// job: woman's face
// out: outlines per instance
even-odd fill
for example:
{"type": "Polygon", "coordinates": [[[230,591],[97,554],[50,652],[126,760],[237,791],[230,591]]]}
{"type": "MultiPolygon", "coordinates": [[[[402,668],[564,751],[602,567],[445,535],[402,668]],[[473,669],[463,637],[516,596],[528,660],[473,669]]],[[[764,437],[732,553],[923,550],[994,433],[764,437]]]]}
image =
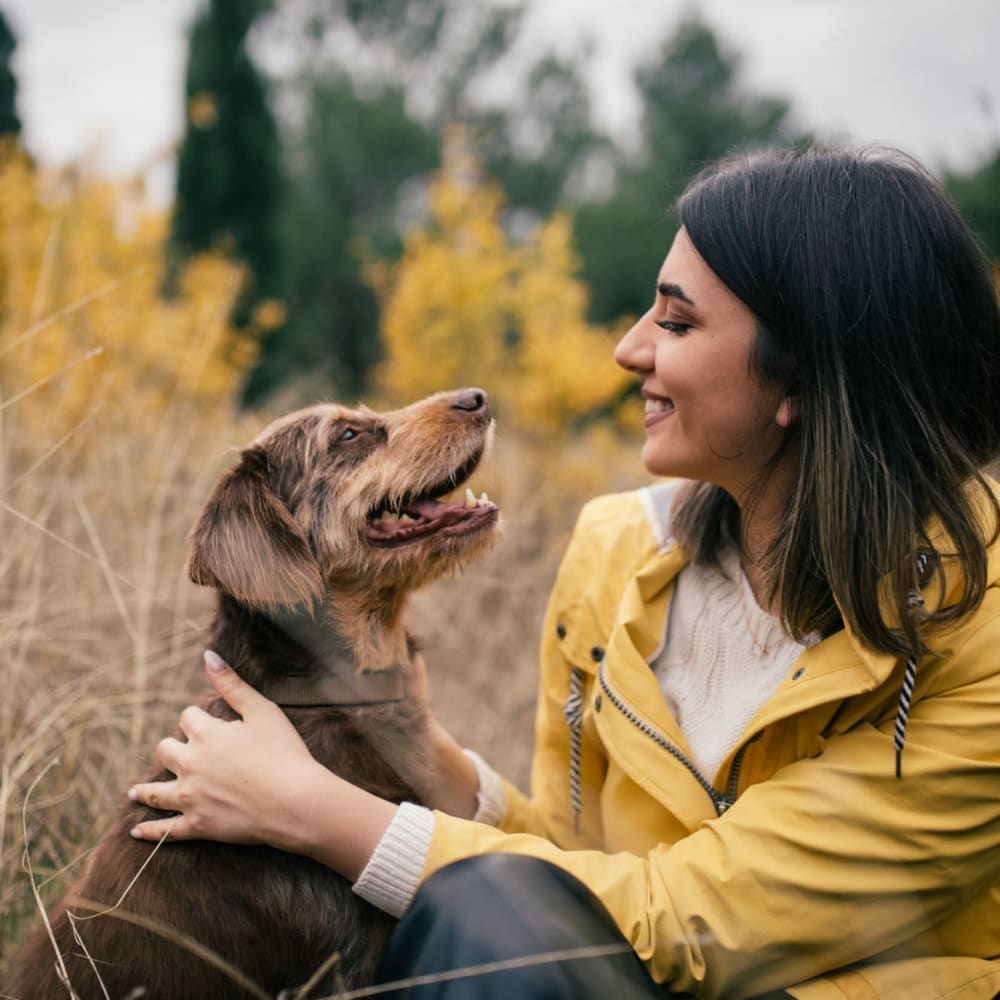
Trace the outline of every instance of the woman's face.
{"type": "Polygon", "coordinates": [[[645,410],[646,442],[641,456],[647,469],[655,475],[683,477],[711,482],[727,490],[739,503],[757,474],[777,450],[795,416],[795,406],[779,387],[762,385],[758,376],[751,372],[749,359],[756,328],[755,315],[708,269],[682,227],[678,232],[660,271],[653,305],[624,336],[615,349],[616,362],[641,376],[645,410]]]}

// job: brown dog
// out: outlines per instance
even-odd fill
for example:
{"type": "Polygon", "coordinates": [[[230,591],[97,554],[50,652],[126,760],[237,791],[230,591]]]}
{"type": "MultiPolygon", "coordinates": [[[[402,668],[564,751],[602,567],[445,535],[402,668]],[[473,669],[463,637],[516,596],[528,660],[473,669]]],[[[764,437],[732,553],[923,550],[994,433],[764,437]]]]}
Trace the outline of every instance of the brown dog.
{"type": "MultiPolygon", "coordinates": [[[[497,534],[499,510],[485,498],[442,499],[466,483],[488,446],[493,426],[487,396],[477,388],[437,395],[391,414],[320,404],[272,423],[242,454],[238,466],[220,479],[191,536],[191,579],[219,589],[210,645],[254,686],[283,706],[317,761],[392,802],[419,801],[424,778],[421,744],[425,719],[401,697],[412,648],[402,621],[407,594],[488,547],[497,534]]],[[[191,842],[154,846],[128,837],[129,828],[160,813],[129,803],[90,857],[80,879],[50,915],[52,937],[41,927],[14,962],[13,979],[0,992],[24,1000],[153,998],[163,1000],[292,996],[304,1000],[369,983],[392,921],[356,897],[345,880],[314,862],[267,848],[191,842]]],[[[216,716],[233,717],[217,698],[206,706],[216,716]]],[[[143,779],[168,778],[162,769],[143,779]]]]}

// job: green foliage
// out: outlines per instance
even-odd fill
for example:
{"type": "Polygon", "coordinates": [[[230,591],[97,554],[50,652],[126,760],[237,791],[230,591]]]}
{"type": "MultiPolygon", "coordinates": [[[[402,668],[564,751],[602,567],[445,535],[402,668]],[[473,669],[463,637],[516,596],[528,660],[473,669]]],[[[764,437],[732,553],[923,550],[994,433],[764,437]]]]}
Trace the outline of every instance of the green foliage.
{"type": "Polygon", "coordinates": [[[519,94],[503,109],[483,110],[474,97],[485,78],[509,50],[520,27],[522,6],[498,3],[469,4],[456,0],[293,0],[280,6],[272,31],[302,40],[301,75],[288,86],[288,104],[296,109],[285,132],[288,191],[282,219],[284,292],[289,323],[265,339],[257,367],[247,385],[246,400],[256,404],[294,379],[305,396],[332,390],[347,397],[362,394],[380,353],[377,303],[363,275],[369,261],[398,258],[406,228],[425,219],[427,178],[436,167],[446,125],[465,121],[484,154],[488,173],[505,187],[511,212],[527,209],[534,220],[548,215],[562,198],[568,177],[599,144],[589,129],[589,96],[578,69],[547,55],[530,69],[519,94]]]}
{"type": "Polygon", "coordinates": [[[0,11],[0,135],[19,135],[21,131],[21,122],[16,109],[17,84],[12,67],[12,59],[17,43],[16,37],[4,15],[0,11]]]}
{"type": "Polygon", "coordinates": [[[1000,261],[1000,145],[993,156],[979,168],[967,174],[949,173],[946,177],[946,185],[964,217],[975,230],[987,252],[993,260],[1000,261]]]}
{"type": "Polygon", "coordinates": [[[591,95],[584,75],[585,57],[563,60],[550,51],[541,57],[530,67],[519,92],[505,106],[473,111],[467,115],[468,132],[480,156],[487,175],[499,182],[512,209],[526,211],[543,219],[572,199],[574,186],[581,186],[587,166],[600,157],[611,156],[611,144],[605,136],[596,131],[593,123],[591,95]]]}
{"type": "Polygon", "coordinates": [[[438,162],[438,140],[433,130],[408,116],[401,90],[391,87],[372,95],[362,95],[347,76],[313,81],[302,131],[290,135],[289,187],[282,220],[288,324],[265,338],[259,362],[248,383],[244,398],[255,403],[277,390],[289,379],[306,380],[306,392],[327,391],[332,384],[341,394],[356,395],[363,389],[366,375],[378,357],[377,308],[373,292],[362,276],[363,261],[375,256],[396,256],[401,248],[399,225],[409,179],[430,172],[438,162]]]}
{"type": "Polygon", "coordinates": [[[503,223],[515,241],[526,239],[557,210],[573,209],[582,276],[592,289],[590,318],[601,323],[643,310],[674,227],[668,207],[700,165],[732,150],[787,138],[788,102],[744,94],[739,80],[739,61],[698,18],[688,17],[634,76],[641,101],[641,147],[630,156],[620,152],[594,127],[584,51],[563,58],[548,51],[527,67],[504,61],[521,31],[523,4],[448,0],[283,0],[264,29],[295,43],[297,75],[286,82],[282,107],[289,110],[284,135],[288,188],[281,219],[282,258],[280,272],[289,320],[264,339],[259,361],[246,388],[246,400],[256,404],[292,382],[307,379],[299,394],[363,395],[380,355],[378,304],[366,280],[371,261],[398,259],[406,230],[427,220],[427,187],[447,125],[462,125],[486,177],[503,189],[503,223]],[[595,164],[614,177],[612,192],[600,200],[585,200],[595,164]]]}
{"type": "Polygon", "coordinates": [[[788,130],[789,103],[781,99],[746,95],[740,87],[738,55],[725,50],[709,27],[695,17],[689,17],[666,39],[657,55],[634,72],[642,105],[640,125],[641,146],[635,156],[620,160],[613,194],[605,200],[580,206],[575,230],[583,262],[583,275],[592,287],[592,316],[597,322],[644,311],[651,298],[654,280],[677,224],[669,208],[699,167],[725,154],[750,147],[798,138],[788,130]]]}
{"type": "Polygon", "coordinates": [[[248,323],[254,303],[275,292],[280,257],[276,216],[281,191],[280,148],[276,125],[268,103],[268,91],[247,50],[247,35],[257,18],[267,11],[271,0],[210,0],[191,31],[185,86],[187,123],[179,154],[175,204],[170,237],[171,254],[181,263],[195,253],[221,248],[247,265],[248,283],[235,317],[240,326],[248,323]]]}

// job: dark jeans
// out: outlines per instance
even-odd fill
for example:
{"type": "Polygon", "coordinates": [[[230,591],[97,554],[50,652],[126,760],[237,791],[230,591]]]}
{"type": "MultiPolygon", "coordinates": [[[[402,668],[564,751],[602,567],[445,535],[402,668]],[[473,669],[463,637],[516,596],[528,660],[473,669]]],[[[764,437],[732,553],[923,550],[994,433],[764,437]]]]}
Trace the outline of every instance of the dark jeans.
{"type": "MultiPolygon", "coordinates": [[[[564,871],[538,859],[500,854],[471,858],[451,865],[434,874],[421,888],[391,938],[380,969],[379,982],[388,983],[443,974],[448,978],[402,986],[383,995],[401,1000],[639,1000],[669,1000],[680,997],[654,982],[603,906],[585,886],[564,871]]],[[[780,991],[768,997],[788,997],[780,991]]]]}

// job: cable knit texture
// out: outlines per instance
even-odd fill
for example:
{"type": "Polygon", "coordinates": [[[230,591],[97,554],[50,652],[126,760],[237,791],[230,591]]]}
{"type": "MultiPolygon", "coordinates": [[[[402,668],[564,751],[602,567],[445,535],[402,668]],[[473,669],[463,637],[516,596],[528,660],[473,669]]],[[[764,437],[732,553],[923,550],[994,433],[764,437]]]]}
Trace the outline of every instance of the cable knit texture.
{"type": "MultiPolygon", "coordinates": [[[[425,862],[433,830],[433,814],[430,810],[408,803],[402,803],[367,865],[352,888],[354,892],[376,907],[394,916],[401,916],[412,900],[425,862]]],[[[479,781],[475,821],[495,826],[505,813],[506,802],[501,780],[496,772],[473,750],[462,751],[475,763],[479,781]]]]}
{"type": "Polygon", "coordinates": [[[757,709],[772,695],[805,647],[784,633],[778,618],[761,609],[741,568],[736,549],[728,548],[722,555],[720,568],[687,565],[678,575],[670,611],[665,645],[653,664],[666,702],[685,735],[694,763],[710,782],[725,759],[736,746],[757,709]]]}
{"type": "Polygon", "coordinates": [[[474,821],[493,826],[498,825],[506,810],[506,798],[501,779],[495,770],[477,753],[469,749],[464,749],[463,753],[475,764],[478,778],[477,805],[474,821]]]}
{"type": "Polygon", "coordinates": [[[434,817],[431,810],[404,801],[399,807],[396,814],[352,889],[356,894],[386,913],[398,917],[407,909],[414,895],[425,863],[434,826],[434,817]]]}

